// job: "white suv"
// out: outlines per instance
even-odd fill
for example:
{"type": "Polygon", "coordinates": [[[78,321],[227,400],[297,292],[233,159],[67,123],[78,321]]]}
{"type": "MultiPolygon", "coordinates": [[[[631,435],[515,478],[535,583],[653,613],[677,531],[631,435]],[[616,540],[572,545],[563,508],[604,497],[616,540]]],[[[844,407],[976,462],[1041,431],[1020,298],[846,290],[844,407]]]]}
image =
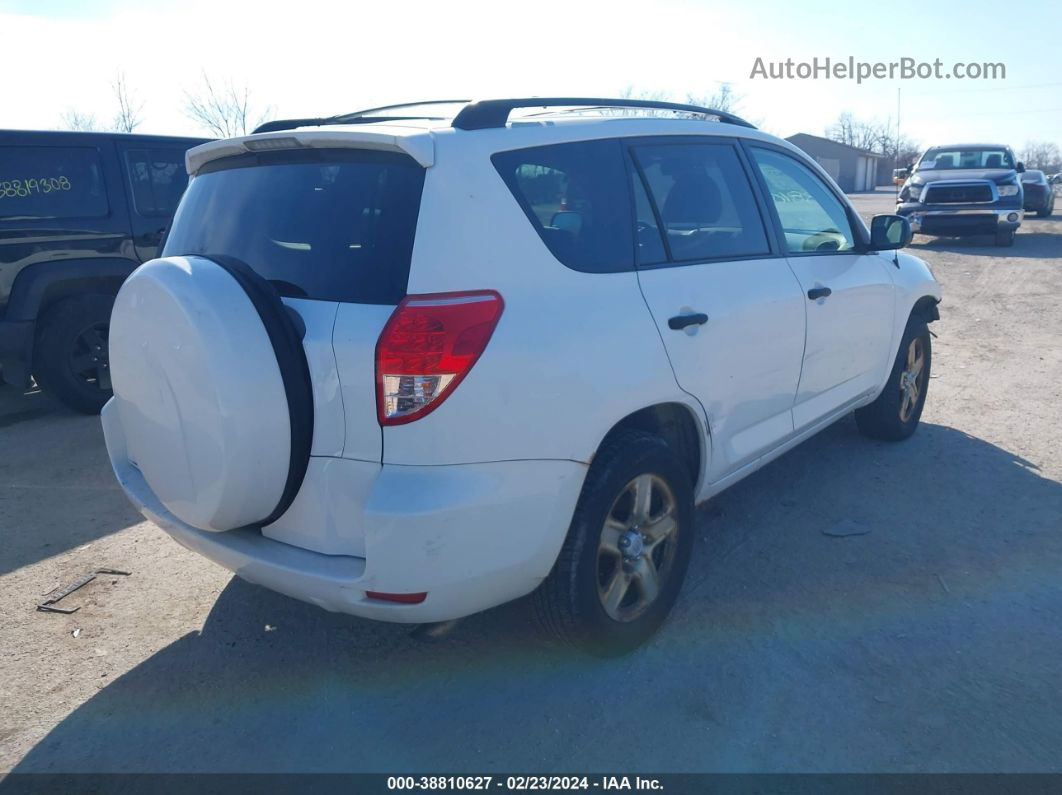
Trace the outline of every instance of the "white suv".
{"type": "Polygon", "coordinates": [[[895,251],[910,240],[910,226],[898,216],[878,216],[869,231],[825,172],[796,148],[724,112],[664,103],[539,98],[475,102],[446,119],[432,103],[271,125],[252,136],[203,144],[187,153],[190,181],[160,257],[135,270],[117,295],[109,338],[114,395],[102,415],[115,474],[133,502],[176,540],[250,581],[334,611],[394,622],[436,622],[461,617],[528,594],[547,628],[594,651],[612,652],[637,646],[661,624],[679,593],[695,537],[694,507],[853,410],[865,434],[899,440],[914,432],[924,404],[930,368],[929,322],[936,319],[941,290],[923,261],[895,251]]]}

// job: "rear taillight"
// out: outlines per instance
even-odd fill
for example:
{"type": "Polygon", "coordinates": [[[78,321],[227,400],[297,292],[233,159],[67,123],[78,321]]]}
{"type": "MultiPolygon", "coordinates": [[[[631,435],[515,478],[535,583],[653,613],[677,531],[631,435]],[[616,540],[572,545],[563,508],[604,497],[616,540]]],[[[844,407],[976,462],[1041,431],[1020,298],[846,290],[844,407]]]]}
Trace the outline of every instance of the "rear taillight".
{"type": "Polygon", "coordinates": [[[376,373],[378,417],[381,425],[398,425],[419,419],[435,409],[451,393],[470,370],[485,349],[504,307],[502,297],[495,291],[470,292],[431,294],[407,296],[397,307],[381,333],[376,350],[376,373]]]}

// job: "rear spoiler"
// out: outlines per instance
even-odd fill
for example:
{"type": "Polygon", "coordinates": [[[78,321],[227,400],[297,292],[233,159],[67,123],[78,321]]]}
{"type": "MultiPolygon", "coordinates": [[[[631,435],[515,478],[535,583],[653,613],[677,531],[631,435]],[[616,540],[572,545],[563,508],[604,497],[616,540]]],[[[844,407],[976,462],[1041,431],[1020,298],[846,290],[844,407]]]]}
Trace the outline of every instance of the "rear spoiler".
{"type": "Polygon", "coordinates": [[[319,148],[369,149],[405,153],[426,169],[434,164],[434,139],[429,131],[418,131],[411,134],[396,135],[378,129],[366,129],[295,130],[283,132],[260,134],[205,143],[188,150],[186,154],[186,169],[189,175],[195,175],[205,164],[221,158],[255,152],[285,149],[319,148]]]}

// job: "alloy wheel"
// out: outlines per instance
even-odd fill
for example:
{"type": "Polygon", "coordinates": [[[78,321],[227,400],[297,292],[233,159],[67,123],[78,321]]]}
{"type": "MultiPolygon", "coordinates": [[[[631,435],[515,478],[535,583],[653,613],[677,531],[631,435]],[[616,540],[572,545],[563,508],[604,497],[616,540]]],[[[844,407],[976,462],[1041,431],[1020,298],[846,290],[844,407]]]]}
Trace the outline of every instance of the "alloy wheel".
{"type": "Polygon", "coordinates": [[[910,341],[908,348],[905,367],[900,377],[900,385],[901,399],[899,412],[901,421],[905,423],[910,420],[917,408],[924,386],[925,349],[922,337],[916,337],[910,341]]]}
{"type": "Polygon", "coordinates": [[[676,498],[665,480],[647,472],[632,479],[615,500],[607,516],[601,533],[598,551],[598,595],[605,612],[615,621],[628,622],[637,619],[655,602],[673,568],[679,529],[676,498]]]}

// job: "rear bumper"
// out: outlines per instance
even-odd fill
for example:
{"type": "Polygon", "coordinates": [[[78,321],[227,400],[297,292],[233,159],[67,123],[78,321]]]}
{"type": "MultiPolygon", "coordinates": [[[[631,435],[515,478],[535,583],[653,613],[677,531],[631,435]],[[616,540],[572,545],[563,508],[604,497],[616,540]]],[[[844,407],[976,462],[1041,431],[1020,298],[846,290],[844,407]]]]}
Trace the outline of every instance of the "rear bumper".
{"type": "Polygon", "coordinates": [[[22,321],[0,320],[0,369],[1,367],[4,382],[23,388],[28,385],[35,325],[33,321],[22,321]]]}
{"type": "Polygon", "coordinates": [[[908,218],[915,233],[951,235],[960,236],[968,234],[993,234],[1000,231],[1016,230],[1021,224],[1024,212],[1020,206],[1006,207],[967,206],[945,207],[938,205],[925,205],[914,203],[906,203],[897,206],[897,214],[908,218]]]}
{"type": "Polygon", "coordinates": [[[383,466],[369,462],[352,462],[376,473],[363,504],[365,556],[324,554],[265,537],[256,527],[218,533],[201,531],[181,521],[162,505],[136,467],[127,460],[122,430],[112,401],[103,409],[102,418],[111,464],[122,487],[133,504],[179,543],[256,584],[329,610],[380,620],[408,623],[443,621],[468,615],[526,595],[549,573],[565,537],[586,472],[585,465],[569,461],[516,461],[446,466],[383,466]],[[367,598],[366,592],[429,594],[421,604],[398,604],[367,598]]]}

